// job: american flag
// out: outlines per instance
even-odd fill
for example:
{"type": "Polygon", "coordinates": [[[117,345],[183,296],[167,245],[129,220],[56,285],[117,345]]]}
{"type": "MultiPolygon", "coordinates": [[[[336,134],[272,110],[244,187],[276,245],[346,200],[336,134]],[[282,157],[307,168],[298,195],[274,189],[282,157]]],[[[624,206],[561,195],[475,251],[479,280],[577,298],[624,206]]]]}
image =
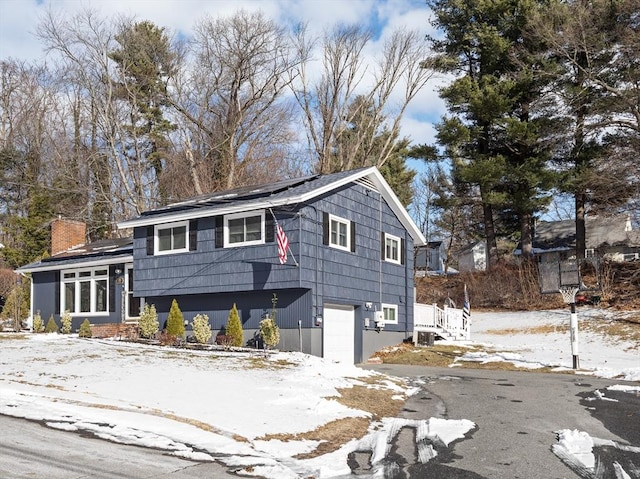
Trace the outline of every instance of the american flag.
{"type": "Polygon", "coordinates": [[[278,253],[280,264],[283,264],[287,262],[287,251],[289,247],[289,241],[287,237],[280,224],[277,224],[277,237],[278,253]]]}
{"type": "Polygon", "coordinates": [[[465,283],[464,288],[464,301],[462,310],[463,320],[465,322],[469,321],[470,315],[470,303],[467,288],[465,283]]]}

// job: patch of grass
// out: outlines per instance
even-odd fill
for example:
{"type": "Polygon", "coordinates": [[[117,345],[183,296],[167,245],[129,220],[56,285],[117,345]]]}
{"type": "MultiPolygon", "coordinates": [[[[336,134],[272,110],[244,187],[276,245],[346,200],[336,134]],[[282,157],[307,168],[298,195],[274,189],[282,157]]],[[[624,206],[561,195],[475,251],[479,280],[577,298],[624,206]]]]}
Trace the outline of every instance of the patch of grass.
{"type": "Polygon", "coordinates": [[[13,340],[23,340],[27,338],[27,335],[20,333],[0,333],[0,341],[13,340]]]}
{"type": "Polygon", "coordinates": [[[545,324],[533,327],[523,328],[511,328],[496,330],[498,329],[488,330],[484,333],[494,335],[504,335],[529,334],[541,334],[564,333],[569,333],[569,325],[568,324],[554,325],[545,324]]]}
{"type": "Polygon", "coordinates": [[[376,353],[375,357],[380,358],[384,363],[391,364],[399,364],[420,365],[436,367],[448,367],[455,362],[456,358],[462,355],[466,352],[477,351],[481,349],[477,347],[467,347],[456,345],[440,345],[436,344],[430,347],[415,347],[411,344],[403,344],[393,348],[389,348],[376,353]]]}

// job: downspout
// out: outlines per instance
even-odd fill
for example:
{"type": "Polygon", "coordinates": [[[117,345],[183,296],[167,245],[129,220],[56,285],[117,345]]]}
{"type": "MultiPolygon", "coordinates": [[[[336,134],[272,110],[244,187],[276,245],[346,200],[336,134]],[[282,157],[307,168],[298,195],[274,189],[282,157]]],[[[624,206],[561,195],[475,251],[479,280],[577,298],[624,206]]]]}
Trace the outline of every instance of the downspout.
{"type": "MultiPolygon", "coordinates": [[[[379,261],[379,302],[381,311],[383,310],[382,305],[382,296],[383,274],[382,270],[383,264],[383,259],[380,253],[378,253],[379,261]]],[[[382,209],[382,194],[378,192],[379,198],[379,230],[381,233],[383,232],[382,209]]],[[[386,245],[381,245],[380,250],[383,246],[386,247],[386,245]]],[[[382,234],[378,235],[382,239],[382,234]]]]}

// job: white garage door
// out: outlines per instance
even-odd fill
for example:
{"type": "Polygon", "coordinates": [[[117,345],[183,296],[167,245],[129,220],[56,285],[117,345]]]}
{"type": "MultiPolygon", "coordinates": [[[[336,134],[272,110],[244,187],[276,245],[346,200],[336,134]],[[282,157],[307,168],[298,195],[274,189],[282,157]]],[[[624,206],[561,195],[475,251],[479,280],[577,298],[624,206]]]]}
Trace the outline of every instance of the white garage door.
{"type": "Polygon", "coordinates": [[[323,313],[323,358],[354,364],[355,336],[354,328],[355,324],[354,310],[353,306],[333,305],[325,305],[323,313]]]}

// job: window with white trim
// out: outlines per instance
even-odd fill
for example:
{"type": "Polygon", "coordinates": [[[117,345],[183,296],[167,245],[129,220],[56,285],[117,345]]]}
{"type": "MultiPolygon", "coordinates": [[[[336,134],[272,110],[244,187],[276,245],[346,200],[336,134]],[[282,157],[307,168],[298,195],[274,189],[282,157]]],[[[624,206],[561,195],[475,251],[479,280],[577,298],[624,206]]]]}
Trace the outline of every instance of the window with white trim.
{"type": "Polygon", "coordinates": [[[227,215],[224,216],[224,247],[256,245],[265,243],[265,213],[263,210],[259,212],[249,212],[227,215]]]}
{"type": "Polygon", "coordinates": [[[398,324],[398,306],[390,304],[383,304],[381,305],[383,313],[383,316],[385,324],[398,324]]]}
{"type": "Polygon", "coordinates": [[[101,267],[99,268],[76,270],[65,270],[61,272],[60,313],[68,310],[71,314],[96,315],[104,314],[108,313],[108,306],[109,282],[108,267],[101,267]]]}
{"type": "Polygon", "coordinates": [[[155,247],[154,254],[158,255],[174,253],[188,252],[189,221],[184,221],[169,224],[157,225],[156,224],[154,233],[155,237],[154,243],[155,247]]]}
{"type": "Polygon", "coordinates": [[[348,251],[350,250],[351,241],[350,234],[350,222],[342,218],[333,215],[329,215],[329,245],[336,248],[348,251]]]}
{"type": "Polygon", "coordinates": [[[384,248],[384,260],[394,263],[399,264],[401,263],[401,254],[400,250],[401,246],[401,238],[385,233],[384,236],[385,245],[384,248]]]}

